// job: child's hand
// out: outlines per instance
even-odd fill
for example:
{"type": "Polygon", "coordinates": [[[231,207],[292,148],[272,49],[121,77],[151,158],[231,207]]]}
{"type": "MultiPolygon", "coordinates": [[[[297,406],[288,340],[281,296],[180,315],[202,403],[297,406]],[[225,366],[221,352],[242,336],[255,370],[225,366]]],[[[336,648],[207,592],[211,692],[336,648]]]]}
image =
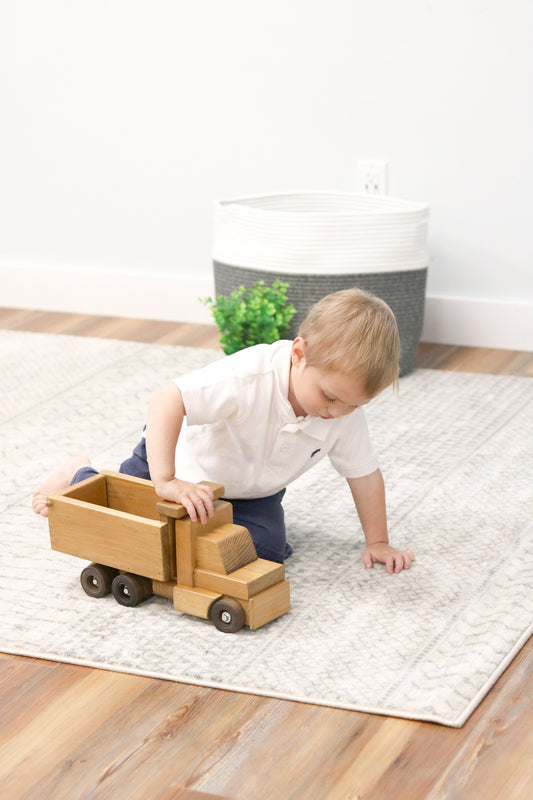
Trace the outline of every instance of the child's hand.
{"type": "Polygon", "coordinates": [[[375,543],[367,547],[363,554],[363,562],[366,568],[372,568],[374,563],[384,563],[389,574],[399,573],[404,569],[409,569],[411,564],[415,559],[413,552],[409,550],[399,551],[387,544],[383,543],[375,543]]]}
{"type": "Polygon", "coordinates": [[[161,481],[155,485],[156,492],[162,499],[177,503],[181,503],[186,509],[189,516],[192,521],[199,519],[202,524],[206,523],[208,517],[212,517],[214,513],[213,493],[209,487],[203,484],[196,484],[174,478],[168,481],[161,481]]]}

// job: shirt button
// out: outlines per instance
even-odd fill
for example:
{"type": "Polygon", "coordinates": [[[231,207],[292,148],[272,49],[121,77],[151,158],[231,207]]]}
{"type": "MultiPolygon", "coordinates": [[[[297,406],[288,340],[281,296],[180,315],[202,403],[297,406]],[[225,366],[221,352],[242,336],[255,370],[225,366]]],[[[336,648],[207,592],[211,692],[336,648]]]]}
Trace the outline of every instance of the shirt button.
{"type": "Polygon", "coordinates": [[[280,451],[285,453],[286,452],[288,451],[289,447],[287,444],[284,444],[280,446],[280,451]]]}

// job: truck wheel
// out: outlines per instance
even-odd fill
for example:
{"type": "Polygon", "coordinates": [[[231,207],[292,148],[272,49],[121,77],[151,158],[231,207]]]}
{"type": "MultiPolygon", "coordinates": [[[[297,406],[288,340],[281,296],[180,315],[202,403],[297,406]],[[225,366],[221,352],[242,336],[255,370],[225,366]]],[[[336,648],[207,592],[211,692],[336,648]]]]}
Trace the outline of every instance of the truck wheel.
{"type": "Polygon", "coordinates": [[[80,580],[82,587],[87,594],[92,597],[97,598],[103,597],[111,592],[113,579],[117,574],[117,570],[97,563],[92,563],[81,571],[80,580]]]}
{"type": "Polygon", "coordinates": [[[245,613],[243,608],[237,601],[230,598],[222,598],[214,602],[210,610],[210,618],[219,631],[231,633],[239,631],[244,626],[245,618],[245,613]]]}
{"type": "Polygon", "coordinates": [[[136,606],[148,598],[152,595],[152,588],[151,581],[147,578],[130,573],[116,575],[112,583],[112,592],[115,599],[118,603],[124,606],[132,607],[136,606]]]}

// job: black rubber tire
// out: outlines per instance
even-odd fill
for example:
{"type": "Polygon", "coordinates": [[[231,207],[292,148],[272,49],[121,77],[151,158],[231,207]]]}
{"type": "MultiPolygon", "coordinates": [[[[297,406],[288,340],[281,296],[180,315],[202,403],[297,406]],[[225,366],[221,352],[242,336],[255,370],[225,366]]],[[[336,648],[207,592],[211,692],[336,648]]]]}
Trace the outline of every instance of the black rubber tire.
{"type": "Polygon", "coordinates": [[[87,595],[96,598],[104,597],[110,593],[112,589],[112,583],[118,571],[110,567],[96,563],[92,563],[81,571],[80,580],[83,589],[87,595]]]}
{"type": "Polygon", "coordinates": [[[225,597],[213,602],[210,611],[210,619],[218,630],[227,633],[233,633],[239,631],[244,626],[245,620],[245,614],[244,610],[238,601],[225,597]]]}
{"type": "Polygon", "coordinates": [[[152,595],[152,588],[151,581],[144,577],[130,573],[124,573],[116,576],[113,581],[112,586],[112,592],[115,599],[120,605],[131,607],[137,606],[152,595]]]}

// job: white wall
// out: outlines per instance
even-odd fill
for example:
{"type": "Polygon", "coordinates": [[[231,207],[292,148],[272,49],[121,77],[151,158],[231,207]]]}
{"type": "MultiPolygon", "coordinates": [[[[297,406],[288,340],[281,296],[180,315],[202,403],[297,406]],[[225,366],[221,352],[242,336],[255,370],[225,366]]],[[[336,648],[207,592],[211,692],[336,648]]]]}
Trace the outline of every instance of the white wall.
{"type": "Polygon", "coordinates": [[[0,6],[0,112],[0,305],[211,321],[196,297],[211,292],[212,200],[217,197],[295,189],[354,190],[356,159],[378,157],[389,161],[389,194],[429,202],[431,207],[429,294],[425,338],[458,343],[533,349],[533,251],[531,236],[533,159],[532,42],[533,4],[527,0],[330,0],[326,3],[315,0],[86,0],[20,0],[0,6]]]}

